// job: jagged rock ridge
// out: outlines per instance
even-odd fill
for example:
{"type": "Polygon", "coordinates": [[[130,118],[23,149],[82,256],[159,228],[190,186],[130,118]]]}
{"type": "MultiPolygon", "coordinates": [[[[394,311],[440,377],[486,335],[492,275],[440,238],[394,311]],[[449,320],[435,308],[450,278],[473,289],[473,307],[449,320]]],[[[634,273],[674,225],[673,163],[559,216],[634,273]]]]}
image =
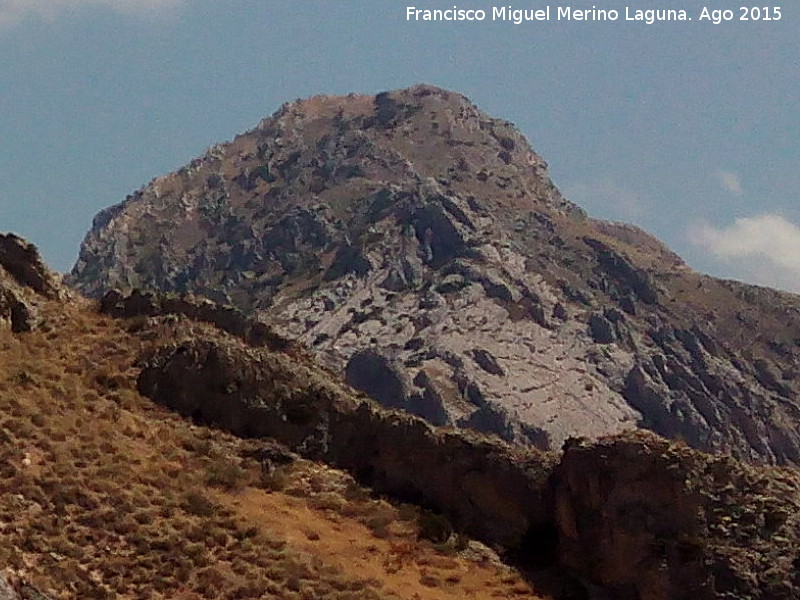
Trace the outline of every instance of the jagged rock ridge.
{"type": "MultiPolygon", "coordinates": [[[[203,424],[218,425],[246,437],[272,438],[304,456],[340,466],[378,490],[444,512],[457,528],[515,554],[525,565],[561,564],[615,598],[635,600],[750,598],[754,600],[789,600],[799,596],[800,477],[797,470],[752,466],[728,457],[705,454],[640,431],[590,442],[570,439],[559,454],[510,445],[477,434],[437,428],[409,415],[380,408],[313,361],[301,348],[281,341],[251,317],[201,299],[144,293],[106,295],[99,307],[71,301],[39,259],[34,247],[13,235],[0,238],[0,289],[11,291],[40,311],[43,333],[3,332],[4,362],[8,367],[0,441],[4,476],[2,533],[10,568],[0,572],[0,597],[23,598],[67,597],[136,596],[152,577],[154,556],[162,557],[165,544],[179,561],[188,550],[217,545],[225,553],[204,555],[200,571],[162,582],[162,590],[186,592],[187,579],[200,586],[210,558],[231,565],[237,542],[257,543],[233,514],[250,488],[214,495],[232,508],[213,520],[207,510],[191,509],[188,502],[221,464],[234,465],[221,448],[238,448],[236,456],[293,461],[292,454],[272,440],[236,445],[219,432],[169,418],[141,400],[131,387],[203,424]],[[170,523],[192,515],[198,518],[184,541],[172,531],[170,523]],[[79,555],[91,568],[71,572],[69,555],[79,555]],[[120,317],[136,317],[120,324],[93,313],[95,308],[120,317]],[[137,565],[138,579],[121,578],[131,567],[122,557],[137,565]],[[132,518],[137,502],[145,507],[147,518],[132,518]],[[84,427],[85,414],[92,414],[96,431],[84,427]],[[232,535],[210,534],[224,522],[232,535]],[[205,530],[209,537],[193,547],[185,541],[201,539],[205,530]]],[[[479,355],[489,370],[504,368],[484,355],[479,355]]],[[[588,597],[579,584],[573,595],[557,597],[588,597]]],[[[175,573],[171,561],[157,573],[175,573]]],[[[258,569],[280,567],[258,560],[258,569]]],[[[277,555],[281,564],[288,558],[285,549],[277,555]]]]}
{"type": "Polygon", "coordinates": [[[95,218],[69,282],[95,297],[111,286],[198,293],[257,314],[284,334],[307,345],[324,363],[389,407],[402,408],[436,423],[469,427],[540,447],[557,447],[571,435],[595,437],[640,426],[704,449],[773,463],[800,462],[800,445],[797,366],[800,355],[800,303],[795,296],[700,276],[656,240],[634,227],[591,220],[559,194],[547,175],[546,165],[510,123],[488,117],[463,97],[428,85],[373,96],[318,97],[285,105],[255,129],[211,150],[176,173],[161,177],[95,218]]]}
{"type": "Polygon", "coordinates": [[[380,409],[312,366],[220,338],[182,341],[161,346],[144,362],[137,386],[143,394],[201,422],[222,426],[242,436],[274,438],[306,456],[332,463],[383,493],[420,502],[446,514],[460,530],[515,553],[524,564],[541,566],[541,561],[557,561],[620,600],[674,600],[740,598],[781,600],[795,598],[799,590],[797,534],[800,530],[800,475],[794,470],[750,466],[726,457],[707,455],[643,432],[604,438],[593,444],[571,440],[561,456],[532,449],[525,450],[471,434],[438,429],[414,417],[380,409]]]}

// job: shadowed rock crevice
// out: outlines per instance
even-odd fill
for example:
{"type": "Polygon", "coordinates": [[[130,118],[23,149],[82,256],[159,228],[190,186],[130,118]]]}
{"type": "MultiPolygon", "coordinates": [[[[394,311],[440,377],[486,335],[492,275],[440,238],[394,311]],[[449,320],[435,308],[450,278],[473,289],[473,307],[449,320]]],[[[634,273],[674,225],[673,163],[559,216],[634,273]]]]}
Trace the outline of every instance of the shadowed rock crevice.
{"type": "Polygon", "coordinates": [[[403,382],[402,377],[387,357],[381,355],[371,350],[364,350],[354,355],[349,361],[345,370],[345,381],[354,388],[363,392],[376,400],[382,405],[388,408],[403,408],[406,403],[407,393],[405,389],[407,385],[403,382]]]}

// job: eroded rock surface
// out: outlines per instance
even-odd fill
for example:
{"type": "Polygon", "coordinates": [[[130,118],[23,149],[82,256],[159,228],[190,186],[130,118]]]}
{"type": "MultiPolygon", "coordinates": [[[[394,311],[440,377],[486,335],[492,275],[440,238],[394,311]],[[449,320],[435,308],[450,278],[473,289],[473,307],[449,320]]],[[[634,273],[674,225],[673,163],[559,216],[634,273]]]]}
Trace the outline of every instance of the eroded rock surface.
{"type": "Polygon", "coordinates": [[[44,594],[34,587],[16,577],[9,577],[0,572],[0,600],[50,600],[50,597],[44,594]]]}
{"type": "Polygon", "coordinates": [[[706,455],[649,435],[629,434],[591,444],[577,442],[569,444],[552,480],[555,513],[559,532],[559,554],[563,563],[606,587],[618,599],[688,600],[702,598],[752,598],[787,599],[799,597],[800,591],[798,534],[800,530],[800,479],[796,471],[758,470],[727,457],[706,455]]]}

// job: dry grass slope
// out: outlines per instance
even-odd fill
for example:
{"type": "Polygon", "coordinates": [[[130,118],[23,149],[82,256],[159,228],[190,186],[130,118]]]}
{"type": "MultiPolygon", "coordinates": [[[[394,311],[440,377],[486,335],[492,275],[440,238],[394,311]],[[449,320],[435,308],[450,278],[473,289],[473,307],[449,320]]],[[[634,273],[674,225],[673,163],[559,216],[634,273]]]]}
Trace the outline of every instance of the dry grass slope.
{"type": "Polygon", "coordinates": [[[0,330],[0,564],[54,598],[223,599],[265,598],[338,600],[353,599],[539,598],[514,570],[499,564],[488,550],[456,536],[436,544],[419,538],[419,509],[377,500],[343,473],[300,459],[265,473],[256,456],[261,443],[194,425],[140,397],[135,388],[136,361],[152,340],[166,332],[146,328],[142,320],[117,321],[96,314],[89,305],[69,306],[50,301],[40,307],[45,326],[23,336],[0,330]]]}

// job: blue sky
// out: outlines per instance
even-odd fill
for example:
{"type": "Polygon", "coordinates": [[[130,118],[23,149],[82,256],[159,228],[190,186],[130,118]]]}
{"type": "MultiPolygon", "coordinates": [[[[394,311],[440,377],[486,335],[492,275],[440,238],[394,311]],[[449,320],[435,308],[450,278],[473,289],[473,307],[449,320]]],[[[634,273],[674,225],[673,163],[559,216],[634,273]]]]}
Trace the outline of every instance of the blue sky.
{"type": "MultiPolygon", "coordinates": [[[[800,291],[800,61],[800,15],[793,5],[782,7],[781,21],[710,23],[697,21],[703,2],[675,0],[668,7],[686,9],[693,22],[644,23],[406,23],[406,4],[388,0],[225,0],[0,0],[0,229],[18,232],[37,244],[54,269],[69,270],[93,215],[159,175],[178,168],[209,146],[250,128],[286,101],[319,93],[377,92],[426,81],[464,93],[488,113],[515,122],[550,164],[553,179],[566,195],[596,216],[633,222],[656,234],[699,270],[800,291]]],[[[626,0],[561,3],[624,10],[626,0]]],[[[421,8],[447,8],[455,2],[420,2],[407,2],[421,8]]],[[[629,0],[630,9],[664,7],[663,3],[629,0]]],[[[492,2],[468,1],[458,7],[491,9],[492,2]]],[[[518,8],[546,7],[547,1],[513,5],[518,8]]],[[[707,0],[716,9],[728,4],[707,0]]]]}

